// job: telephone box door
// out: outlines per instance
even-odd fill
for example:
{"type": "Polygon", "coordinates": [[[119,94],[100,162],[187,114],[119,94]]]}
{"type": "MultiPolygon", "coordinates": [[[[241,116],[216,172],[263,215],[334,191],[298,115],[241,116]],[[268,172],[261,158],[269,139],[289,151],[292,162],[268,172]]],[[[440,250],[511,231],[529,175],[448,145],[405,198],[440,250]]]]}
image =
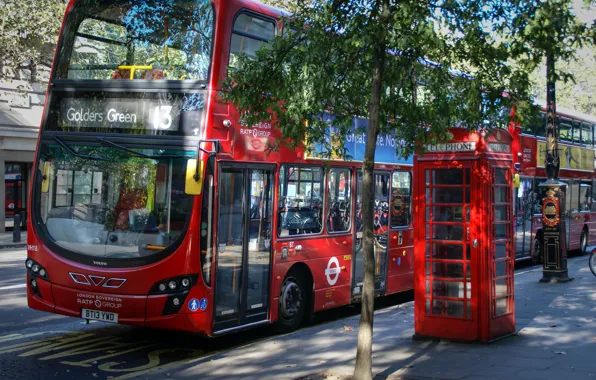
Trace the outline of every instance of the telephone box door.
{"type": "Polygon", "coordinates": [[[489,231],[490,240],[487,245],[488,249],[488,263],[490,278],[486,283],[490,288],[483,293],[490,295],[487,320],[489,324],[488,335],[482,339],[489,341],[502,336],[507,335],[515,331],[514,305],[514,274],[515,254],[512,237],[513,233],[511,212],[512,208],[512,183],[512,175],[509,163],[489,164],[492,179],[488,189],[491,202],[492,211],[487,219],[490,224],[489,231]]]}
{"type": "Polygon", "coordinates": [[[476,166],[476,161],[465,161],[454,165],[453,161],[436,162],[420,162],[416,175],[418,194],[416,222],[420,228],[415,228],[417,236],[416,243],[415,271],[416,287],[416,334],[423,336],[441,336],[447,338],[478,340],[479,328],[477,293],[478,276],[477,259],[481,237],[476,226],[482,216],[477,213],[478,197],[474,196],[477,184],[471,174],[476,166]]]}

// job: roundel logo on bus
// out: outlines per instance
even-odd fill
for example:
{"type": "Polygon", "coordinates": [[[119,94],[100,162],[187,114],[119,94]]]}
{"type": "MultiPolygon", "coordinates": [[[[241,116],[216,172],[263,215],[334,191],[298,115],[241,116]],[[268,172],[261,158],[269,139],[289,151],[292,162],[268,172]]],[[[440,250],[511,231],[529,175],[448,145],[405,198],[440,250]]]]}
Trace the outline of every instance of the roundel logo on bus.
{"type": "Polygon", "coordinates": [[[338,259],[336,257],[332,257],[329,261],[327,265],[327,267],[325,271],[325,275],[328,283],[332,286],[336,284],[339,277],[340,271],[341,271],[338,259]]]}

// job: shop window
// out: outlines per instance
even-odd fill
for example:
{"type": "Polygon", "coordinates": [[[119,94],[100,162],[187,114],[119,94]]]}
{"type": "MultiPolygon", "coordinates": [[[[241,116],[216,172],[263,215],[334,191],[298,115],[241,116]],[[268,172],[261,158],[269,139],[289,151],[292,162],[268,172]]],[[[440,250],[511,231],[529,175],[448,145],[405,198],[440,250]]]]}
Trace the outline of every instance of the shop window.
{"type": "Polygon", "coordinates": [[[238,54],[245,54],[250,57],[256,57],[256,53],[262,46],[266,44],[275,37],[275,24],[272,20],[266,19],[243,13],[236,18],[233,29],[230,53],[230,66],[235,66],[238,54]]]}
{"type": "Polygon", "coordinates": [[[411,203],[411,173],[406,171],[395,171],[392,176],[391,223],[391,227],[394,228],[408,226],[411,219],[410,215],[411,209],[410,205],[411,203]]]}
{"type": "Polygon", "coordinates": [[[323,184],[323,172],[321,167],[308,166],[295,166],[283,165],[280,171],[280,181],[278,214],[279,218],[278,233],[280,237],[318,233],[322,232],[322,220],[323,200],[322,196],[323,184]]]}
{"type": "Polygon", "coordinates": [[[351,210],[351,171],[347,169],[332,168],[329,172],[327,178],[327,192],[329,208],[327,219],[327,228],[329,232],[344,232],[350,230],[351,210]]]}

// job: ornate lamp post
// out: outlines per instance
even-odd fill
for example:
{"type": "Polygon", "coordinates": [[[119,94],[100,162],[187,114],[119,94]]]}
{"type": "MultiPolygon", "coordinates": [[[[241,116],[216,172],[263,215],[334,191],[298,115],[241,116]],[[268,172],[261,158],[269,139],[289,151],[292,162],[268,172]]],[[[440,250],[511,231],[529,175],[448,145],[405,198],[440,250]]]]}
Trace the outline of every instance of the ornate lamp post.
{"type": "Polygon", "coordinates": [[[558,180],[560,164],[558,145],[558,122],[556,116],[555,67],[555,57],[551,53],[547,57],[547,109],[545,167],[548,179],[539,185],[542,195],[543,250],[543,276],[540,282],[565,282],[573,280],[568,277],[567,260],[567,249],[565,219],[565,204],[566,184],[558,180]]]}

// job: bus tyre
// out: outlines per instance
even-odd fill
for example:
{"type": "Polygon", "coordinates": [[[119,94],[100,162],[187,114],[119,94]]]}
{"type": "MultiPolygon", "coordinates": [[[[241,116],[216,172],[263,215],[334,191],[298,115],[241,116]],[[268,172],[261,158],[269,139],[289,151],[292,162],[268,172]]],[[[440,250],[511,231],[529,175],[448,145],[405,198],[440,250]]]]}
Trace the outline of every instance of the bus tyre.
{"type": "Polygon", "coordinates": [[[534,247],[532,259],[532,263],[535,265],[542,264],[542,261],[543,257],[542,252],[543,246],[541,237],[536,237],[534,241],[534,247]]]}
{"type": "Polygon", "coordinates": [[[588,241],[588,231],[585,227],[582,231],[580,241],[580,255],[583,255],[587,253],[586,250],[588,246],[589,242],[588,241]]]}
{"type": "Polygon", "coordinates": [[[305,287],[306,282],[304,276],[300,270],[293,269],[288,272],[282,284],[279,300],[278,309],[278,319],[275,325],[276,331],[282,333],[290,332],[296,330],[300,325],[304,317],[306,308],[308,304],[308,294],[305,287]]]}

